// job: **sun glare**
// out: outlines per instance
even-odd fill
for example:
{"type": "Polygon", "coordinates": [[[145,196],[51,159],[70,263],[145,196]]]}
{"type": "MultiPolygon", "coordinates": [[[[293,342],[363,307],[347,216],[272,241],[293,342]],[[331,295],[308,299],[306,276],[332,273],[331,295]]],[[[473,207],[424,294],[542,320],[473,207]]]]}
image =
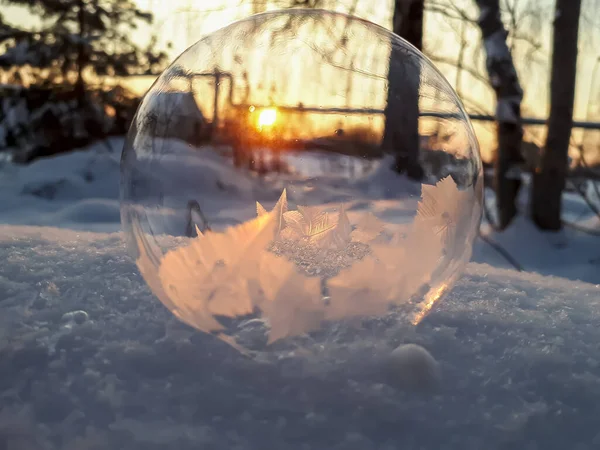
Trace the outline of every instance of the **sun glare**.
{"type": "Polygon", "coordinates": [[[258,126],[260,130],[264,127],[268,127],[273,126],[276,121],[277,117],[277,110],[274,108],[267,108],[269,109],[264,109],[259,113],[258,120],[258,126]]]}
{"type": "Polygon", "coordinates": [[[427,293],[424,300],[422,309],[417,313],[412,321],[413,325],[418,325],[431,310],[437,302],[443,295],[449,287],[450,287],[448,283],[444,283],[436,289],[427,293]]]}

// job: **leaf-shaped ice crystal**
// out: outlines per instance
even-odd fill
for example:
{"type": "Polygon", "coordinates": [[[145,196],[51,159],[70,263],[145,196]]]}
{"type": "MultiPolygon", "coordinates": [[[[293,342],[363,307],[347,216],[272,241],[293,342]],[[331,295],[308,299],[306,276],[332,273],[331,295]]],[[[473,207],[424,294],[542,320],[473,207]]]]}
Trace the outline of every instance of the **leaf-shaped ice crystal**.
{"type": "Polygon", "coordinates": [[[284,189],[280,198],[275,206],[272,211],[273,219],[275,222],[275,234],[277,237],[285,226],[283,215],[287,212],[288,208],[287,193],[285,189],[284,189]]]}
{"type": "Polygon", "coordinates": [[[415,223],[423,226],[427,226],[431,228],[439,238],[443,245],[453,246],[457,230],[460,221],[466,219],[470,221],[471,217],[471,213],[464,210],[465,205],[470,205],[471,203],[469,198],[472,194],[468,191],[460,191],[452,178],[449,176],[437,182],[435,186],[429,185],[423,185],[422,190],[422,199],[419,203],[418,212],[415,223]]]}
{"type": "Polygon", "coordinates": [[[352,228],[343,204],[341,204],[337,216],[332,216],[331,222],[331,226],[328,226],[326,232],[316,235],[310,237],[309,242],[317,244],[322,248],[332,248],[342,249],[346,247],[351,240],[351,236],[352,228]]]}
{"type": "MultiPolygon", "coordinates": [[[[273,219],[275,222],[275,236],[279,235],[285,226],[284,215],[287,211],[288,208],[287,193],[286,189],[284,189],[278,201],[271,212],[273,219]]],[[[260,217],[268,213],[266,210],[259,202],[256,202],[257,216],[260,217]]]]}
{"type": "Polygon", "coordinates": [[[369,212],[363,216],[356,226],[356,228],[351,235],[353,241],[360,242],[368,244],[377,238],[384,230],[384,225],[375,215],[369,212]]]}
{"type": "Polygon", "coordinates": [[[284,214],[285,225],[290,229],[292,236],[298,239],[302,239],[308,243],[318,243],[326,238],[329,233],[335,229],[336,225],[336,221],[332,219],[329,213],[322,211],[315,207],[298,206],[296,211],[289,211],[284,214]]]}
{"type": "Polygon", "coordinates": [[[214,314],[232,317],[250,313],[254,305],[248,291],[247,281],[258,277],[258,263],[256,259],[274,237],[275,224],[271,213],[228,229],[223,233],[210,232],[201,234],[188,245],[169,251],[161,260],[158,275],[165,293],[178,312],[178,317],[202,331],[209,332],[222,329],[221,325],[213,318],[214,314]]]}
{"type": "Polygon", "coordinates": [[[260,267],[260,284],[266,298],[260,305],[271,326],[268,343],[271,343],[285,337],[297,335],[318,329],[324,317],[324,306],[321,300],[321,287],[319,278],[303,276],[297,272],[293,263],[266,251],[262,256],[260,267]]]}
{"type": "Polygon", "coordinates": [[[338,218],[337,223],[335,230],[335,245],[341,248],[345,246],[351,239],[352,226],[351,225],[348,217],[345,210],[345,206],[341,203],[339,210],[338,218]]]}
{"type": "Polygon", "coordinates": [[[330,303],[326,311],[326,320],[338,320],[346,318],[382,314],[387,310],[391,284],[390,280],[386,278],[381,266],[371,257],[366,257],[361,261],[356,263],[349,268],[342,271],[335,277],[327,281],[330,294],[330,303]]]}
{"type": "Polygon", "coordinates": [[[258,202],[256,202],[257,216],[259,217],[263,215],[267,214],[267,212],[265,208],[258,202]]]}
{"type": "Polygon", "coordinates": [[[285,224],[288,229],[289,233],[289,237],[295,237],[300,238],[304,236],[305,232],[304,218],[300,212],[296,211],[287,211],[283,216],[285,224]]]}
{"type": "Polygon", "coordinates": [[[306,236],[308,243],[319,245],[323,247],[328,247],[335,232],[336,226],[335,221],[331,219],[328,213],[325,213],[318,218],[319,219],[316,223],[312,224],[306,236]]]}

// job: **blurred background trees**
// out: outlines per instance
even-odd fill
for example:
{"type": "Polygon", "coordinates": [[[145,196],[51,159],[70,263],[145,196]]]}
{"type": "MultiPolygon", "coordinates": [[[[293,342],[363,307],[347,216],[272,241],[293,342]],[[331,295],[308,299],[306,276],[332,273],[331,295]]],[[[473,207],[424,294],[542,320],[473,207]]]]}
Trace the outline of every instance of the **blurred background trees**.
{"type": "Polygon", "coordinates": [[[107,89],[103,84],[104,79],[125,76],[158,73],[164,64],[166,52],[155,50],[153,41],[144,47],[134,41],[132,31],[142,23],[151,23],[152,14],[142,11],[133,0],[1,0],[0,4],[22,7],[29,19],[16,24],[9,24],[0,16],[0,66],[11,85],[2,87],[2,97],[6,108],[13,106],[13,125],[4,124],[6,143],[21,146],[20,159],[31,160],[41,154],[54,153],[58,144],[63,151],[85,144],[91,140],[101,138],[108,134],[122,134],[126,131],[136,106],[135,96],[120,88],[107,89]]]}
{"type": "Polygon", "coordinates": [[[145,48],[134,42],[131,31],[143,22],[151,23],[152,15],[139,9],[133,0],[2,0],[2,4],[23,5],[31,16],[30,23],[40,23],[40,27],[9,26],[4,24],[1,43],[4,48],[4,54],[0,56],[0,63],[3,68],[16,68],[17,73],[24,67],[29,67],[34,83],[70,82],[76,86],[78,93],[86,93],[86,74],[91,80],[101,76],[118,76],[159,72],[165,53],[152,50],[152,43],[145,48]]]}

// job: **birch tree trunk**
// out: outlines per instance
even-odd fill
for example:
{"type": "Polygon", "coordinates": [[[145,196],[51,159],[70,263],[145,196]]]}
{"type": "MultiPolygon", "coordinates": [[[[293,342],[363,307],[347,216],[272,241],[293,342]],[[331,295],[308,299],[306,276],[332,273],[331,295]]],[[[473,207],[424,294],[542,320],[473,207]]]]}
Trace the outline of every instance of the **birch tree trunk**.
{"type": "Polygon", "coordinates": [[[545,148],[543,149],[539,167],[533,178],[532,195],[532,218],[538,227],[545,230],[558,230],[562,227],[561,216],[561,200],[568,167],[568,152],[572,126],[577,64],[579,22],[581,7],[581,0],[556,0],[550,92],[550,113],[547,125],[548,129],[545,148]]]}
{"type": "Polygon", "coordinates": [[[475,0],[480,10],[480,16],[478,22],[481,30],[486,52],[486,67],[491,84],[496,94],[497,103],[496,107],[497,135],[497,141],[498,147],[494,163],[494,189],[496,194],[498,213],[498,228],[505,229],[517,214],[516,199],[521,185],[520,168],[523,162],[521,154],[521,145],[523,133],[521,123],[521,105],[523,94],[508,45],[506,41],[507,33],[501,20],[499,0],[475,0]]]}
{"type": "MultiPolygon", "coordinates": [[[[387,105],[385,111],[385,126],[383,138],[383,147],[385,151],[391,151],[395,156],[395,170],[400,173],[406,173],[408,177],[417,180],[421,180],[424,174],[419,159],[420,142],[418,126],[419,122],[419,89],[420,67],[412,65],[404,60],[400,49],[392,45],[390,56],[388,79],[387,105]]],[[[418,49],[422,48],[424,0],[394,0],[393,32],[404,38],[418,49]]]]}

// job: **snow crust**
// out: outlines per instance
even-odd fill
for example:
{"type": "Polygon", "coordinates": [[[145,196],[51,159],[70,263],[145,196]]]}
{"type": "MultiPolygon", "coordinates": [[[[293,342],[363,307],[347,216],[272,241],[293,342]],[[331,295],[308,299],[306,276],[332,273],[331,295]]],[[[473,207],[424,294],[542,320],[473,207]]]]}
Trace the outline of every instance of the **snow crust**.
{"type": "Polygon", "coordinates": [[[51,227],[0,226],[0,300],[3,335],[0,344],[0,440],[20,448],[88,448],[164,449],[398,449],[503,449],[507,448],[594,449],[600,441],[596,424],[600,409],[600,385],[598,347],[600,340],[600,287],[592,284],[511,271],[473,263],[451,293],[415,328],[396,321],[394,315],[336,327],[305,341],[302,351],[284,352],[272,363],[247,358],[214,337],[196,332],[177,321],[150,293],[125,250],[120,234],[91,233],[51,227]],[[423,346],[439,363],[440,382],[436,390],[423,392],[400,389],[385,378],[384,357],[403,342],[423,346]]]}
{"type": "MultiPolygon", "coordinates": [[[[23,449],[311,449],[474,449],[594,449],[600,447],[597,419],[600,415],[600,240],[567,227],[561,235],[542,235],[522,216],[503,234],[494,234],[484,225],[481,231],[502,244],[529,272],[506,270],[507,264],[489,245],[477,240],[473,260],[461,280],[418,326],[409,326],[392,313],[376,319],[340,324],[304,339],[301,349],[273,348],[277,358],[247,358],[213,336],[197,332],[176,320],[149,291],[123,244],[118,213],[118,183],[121,140],[112,140],[110,148],[100,144],[84,151],[39,161],[24,168],[5,163],[0,169],[0,421],[0,447],[23,449]],[[440,374],[436,389],[416,392],[390,383],[384,372],[390,351],[403,344],[418,344],[434,357],[440,374]]],[[[591,229],[600,226],[577,195],[566,194],[564,199],[565,217],[591,229]]],[[[528,202],[525,193],[519,204],[524,211],[528,202]]]]}

